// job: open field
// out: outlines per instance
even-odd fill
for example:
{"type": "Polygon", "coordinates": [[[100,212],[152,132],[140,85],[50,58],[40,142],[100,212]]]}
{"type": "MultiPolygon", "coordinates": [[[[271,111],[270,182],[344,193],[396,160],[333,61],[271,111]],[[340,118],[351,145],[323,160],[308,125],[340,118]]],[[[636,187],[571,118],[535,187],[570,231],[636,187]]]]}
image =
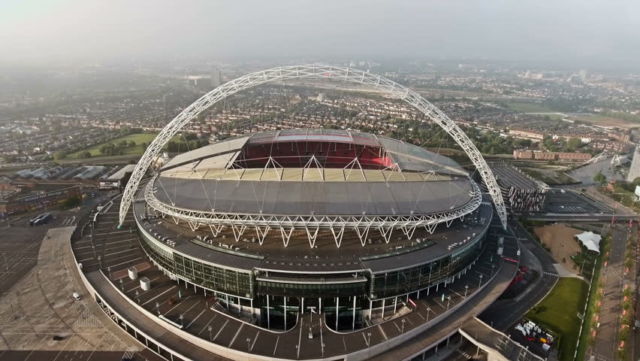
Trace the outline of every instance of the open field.
{"type": "Polygon", "coordinates": [[[595,114],[573,114],[569,117],[572,119],[589,123],[596,125],[607,127],[616,127],[628,129],[640,127],[640,123],[629,120],[614,117],[595,114]]]}
{"type": "Polygon", "coordinates": [[[555,333],[560,336],[558,357],[560,361],[569,361],[573,359],[581,321],[578,317],[577,313],[582,313],[587,295],[588,284],[583,280],[575,278],[561,278],[549,295],[528,313],[527,317],[537,323],[548,328],[555,333]]]}
{"type": "Polygon", "coordinates": [[[132,134],[114,139],[108,142],[103,143],[72,153],[67,156],[68,159],[80,159],[83,153],[88,151],[91,155],[91,157],[96,157],[101,156],[100,149],[103,146],[109,144],[117,144],[123,141],[129,142],[133,141],[137,144],[132,147],[128,147],[124,149],[124,155],[142,155],[145,149],[141,143],[149,143],[156,137],[157,133],[138,133],[136,134],[132,134]]]}
{"type": "Polygon", "coordinates": [[[578,269],[571,257],[581,252],[581,248],[576,239],[575,241],[575,235],[583,232],[582,231],[568,226],[564,224],[560,223],[534,228],[534,233],[540,240],[550,251],[553,257],[557,263],[560,263],[568,270],[578,273],[578,269]]]}
{"type": "Polygon", "coordinates": [[[136,163],[142,154],[131,154],[129,155],[103,156],[99,156],[88,158],[68,158],[56,160],[55,163],[62,165],[83,165],[87,164],[96,165],[116,165],[123,164],[136,163]]]}
{"type": "Polygon", "coordinates": [[[512,101],[504,103],[510,109],[518,112],[527,113],[555,113],[554,109],[552,109],[542,104],[531,102],[525,102],[512,101]]]}

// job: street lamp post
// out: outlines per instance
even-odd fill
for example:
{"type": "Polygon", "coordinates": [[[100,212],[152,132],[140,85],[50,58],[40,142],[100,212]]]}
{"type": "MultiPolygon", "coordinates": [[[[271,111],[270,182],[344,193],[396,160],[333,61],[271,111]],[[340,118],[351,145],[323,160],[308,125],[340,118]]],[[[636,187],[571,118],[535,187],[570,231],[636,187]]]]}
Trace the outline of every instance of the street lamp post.
{"type": "Polygon", "coordinates": [[[402,319],[401,321],[402,327],[402,332],[401,332],[403,335],[405,326],[406,320],[407,319],[402,319]]]}
{"type": "Polygon", "coordinates": [[[447,296],[447,310],[448,310],[450,306],[451,296],[449,296],[451,295],[447,296]]]}
{"type": "Polygon", "coordinates": [[[159,314],[160,316],[160,305],[157,301],[155,304],[158,316],[159,314]]]}
{"type": "Polygon", "coordinates": [[[479,282],[478,287],[480,287],[482,283],[483,275],[484,274],[480,274],[479,277],[479,282]]]}
{"type": "Polygon", "coordinates": [[[427,323],[429,321],[429,317],[431,310],[430,306],[429,308],[428,306],[426,310],[427,312],[426,319],[427,323]]]}
{"type": "Polygon", "coordinates": [[[212,341],[212,326],[208,326],[207,330],[208,329],[209,336],[209,340],[212,341]]]}
{"type": "Polygon", "coordinates": [[[139,305],[140,302],[139,295],[139,291],[137,290],[136,289],[135,294],[136,300],[139,305]]]}
{"type": "Polygon", "coordinates": [[[469,286],[467,285],[465,285],[465,292],[464,296],[466,299],[467,295],[469,286]]]}

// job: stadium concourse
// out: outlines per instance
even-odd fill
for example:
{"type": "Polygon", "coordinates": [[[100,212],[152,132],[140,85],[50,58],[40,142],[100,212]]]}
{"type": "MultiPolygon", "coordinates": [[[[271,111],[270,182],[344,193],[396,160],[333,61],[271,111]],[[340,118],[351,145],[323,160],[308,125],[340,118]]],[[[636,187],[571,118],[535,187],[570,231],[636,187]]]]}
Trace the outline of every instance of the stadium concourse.
{"type": "MultiPolygon", "coordinates": [[[[362,350],[406,334],[417,335],[410,342],[415,348],[398,347],[385,351],[397,353],[399,360],[416,355],[407,354],[416,350],[432,352],[438,341],[456,333],[459,323],[478,313],[499,296],[510,281],[516,269],[515,265],[494,256],[498,245],[495,241],[466,275],[426,297],[415,301],[415,308],[402,301],[405,312],[398,316],[354,332],[336,333],[328,328],[325,321],[315,313],[300,315],[296,326],[286,332],[276,332],[252,325],[238,318],[238,312],[225,306],[216,298],[194,290],[191,286],[174,281],[146,259],[134,230],[133,220],[129,218],[123,231],[117,229],[117,212],[107,211],[96,217],[97,221],[83,230],[82,237],[72,243],[77,261],[82,264],[82,270],[99,304],[124,327],[140,341],[163,356],[175,359],[224,359],[211,350],[184,338],[183,331],[205,342],[240,351],[282,359],[308,359],[340,357],[346,353],[362,350]],[[137,267],[139,276],[151,280],[152,288],[146,292],[141,289],[139,280],[129,280],[127,269],[137,267]],[[455,313],[447,314],[447,310],[456,309],[455,313]],[[422,348],[425,344],[433,347],[422,348]],[[308,337],[309,331],[313,338],[308,337]]],[[[504,245],[506,254],[516,257],[516,244],[504,245]]]]}

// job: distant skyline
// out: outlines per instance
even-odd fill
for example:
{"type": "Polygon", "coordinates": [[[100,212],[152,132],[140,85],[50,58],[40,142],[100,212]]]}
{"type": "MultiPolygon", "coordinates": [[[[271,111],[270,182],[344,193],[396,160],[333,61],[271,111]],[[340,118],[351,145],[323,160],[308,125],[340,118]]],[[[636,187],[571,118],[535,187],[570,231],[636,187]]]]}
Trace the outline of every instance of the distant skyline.
{"type": "Polygon", "coordinates": [[[565,66],[579,68],[640,69],[640,2],[631,0],[587,1],[572,0],[560,1],[508,0],[486,1],[475,0],[381,1],[376,0],[324,1],[295,0],[249,1],[83,0],[3,0],[0,6],[0,65],[74,65],[94,63],[125,63],[195,59],[208,59],[215,61],[300,58],[385,59],[404,58],[427,59],[468,59],[565,66]]]}

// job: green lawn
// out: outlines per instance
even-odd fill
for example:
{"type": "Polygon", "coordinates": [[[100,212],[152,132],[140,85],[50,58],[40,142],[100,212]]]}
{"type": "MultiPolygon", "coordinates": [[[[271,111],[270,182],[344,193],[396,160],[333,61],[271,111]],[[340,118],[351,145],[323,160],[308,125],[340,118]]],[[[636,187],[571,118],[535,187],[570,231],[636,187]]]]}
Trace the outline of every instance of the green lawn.
{"type": "Polygon", "coordinates": [[[535,307],[527,313],[527,317],[533,321],[542,325],[548,328],[555,333],[560,336],[559,345],[559,361],[572,361],[580,327],[581,321],[576,314],[583,312],[584,306],[587,296],[588,283],[576,278],[560,278],[557,284],[547,297],[535,307]]]}
{"type": "Polygon", "coordinates": [[[526,113],[553,113],[554,110],[543,105],[538,103],[528,102],[507,102],[506,105],[509,109],[519,112],[526,113]]]}
{"type": "Polygon", "coordinates": [[[96,157],[103,156],[100,152],[100,148],[104,145],[112,143],[113,144],[117,144],[123,140],[130,141],[134,141],[136,144],[136,146],[126,148],[123,155],[142,155],[145,149],[143,148],[142,143],[149,143],[156,137],[157,133],[136,133],[114,139],[108,142],[102,143],[70,154],[65,158],[72,159],[79,159],[82,153],[88,151],[92,157],[96,157]]]}

